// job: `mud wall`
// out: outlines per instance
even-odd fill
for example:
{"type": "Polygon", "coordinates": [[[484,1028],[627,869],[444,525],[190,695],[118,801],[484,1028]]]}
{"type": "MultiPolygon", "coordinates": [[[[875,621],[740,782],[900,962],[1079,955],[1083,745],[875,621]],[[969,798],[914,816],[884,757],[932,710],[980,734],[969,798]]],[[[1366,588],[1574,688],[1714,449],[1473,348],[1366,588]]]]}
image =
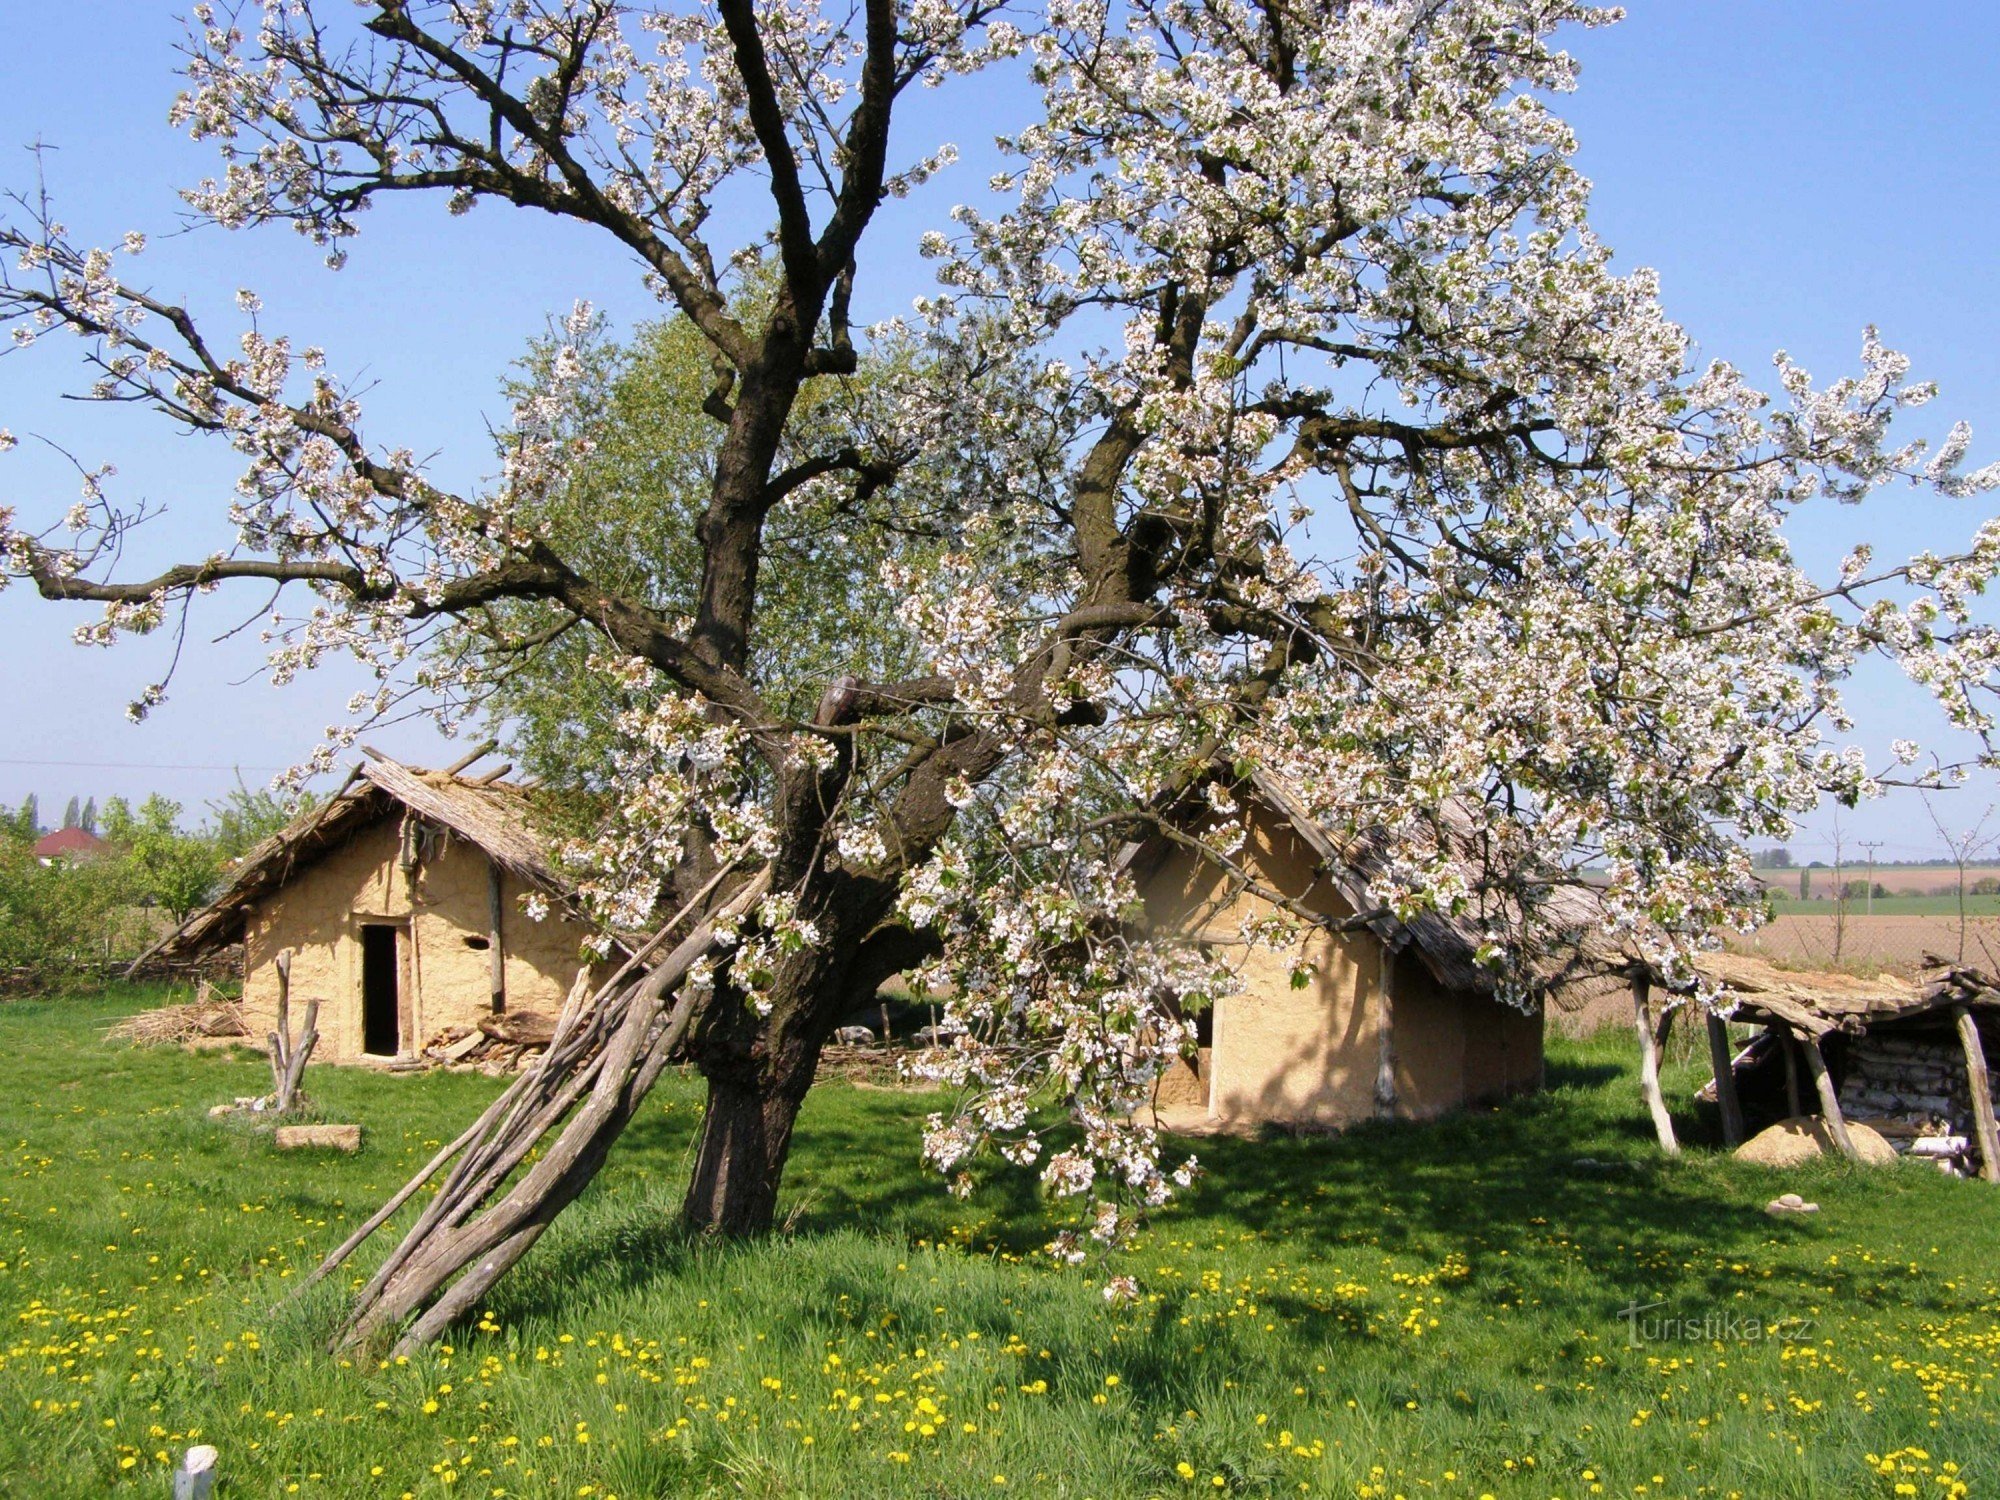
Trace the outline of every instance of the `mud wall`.
{"type": "MultiPolygon", "coordinates": [[[[259,1038],[275,1024],[277,982],[274,955],[288,947],[294,950],[291,992],[295,1018],[314,995],[321,1001],[315,1061],[353,1061],[363,1056],[361,927],[384,922],[397,928],[400,1051],[408,1052],[445,1026],[472,1024],[491,1011],[489,860],[480,848],[433,829],[420,845],[424,856],[409,872],[401,867],[400,821],[392,818],[359,831],[349,842],[295,873],[278,892],[255,910],[246,925],[244,1000],[253,1035],[259,1038]]],[[[557,913],[533,923],[521,909],[522,882],[502,872],[502,934],[506,1010],[556,1012],[577,972],[584,927],[557,913]]]]}

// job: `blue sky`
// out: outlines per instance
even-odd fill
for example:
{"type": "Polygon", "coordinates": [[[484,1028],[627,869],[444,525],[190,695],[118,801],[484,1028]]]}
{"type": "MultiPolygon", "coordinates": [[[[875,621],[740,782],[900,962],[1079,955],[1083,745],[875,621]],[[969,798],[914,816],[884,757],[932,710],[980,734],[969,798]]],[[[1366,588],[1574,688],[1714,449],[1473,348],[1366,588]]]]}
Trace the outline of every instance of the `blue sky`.
{"type": "MultiPolygon", "coordinates": [[[[1594,221],[1623,264],[1657,267],[1669,310],[1713,353],[1763,378],[1778,347],[1824,378],[1853,368],[1866,322],[1943,386],[1937,429],[1962,416],[1975,426],[1974,464],[2000,456],[2000,114],[1990,70],[2000,51],[2000,8],[1980,0],[1935,0],[1919,6],[1763,0],[1640,0],[1625,23],[1570,40],[1584,67],[1582,89],[1562,105],[1581,137],[1580,165],[1596,184],[1594,221]]],[[[487,207],[460,221],[423,202],[370,213],[349,270],[333,276],[289,233],[167,235],[177,220],[173,187],[211,170],[212,155],[167,130],[179,5],[80,3],[16,8],[0,67],[0,186],[32,185],[31,141],[46,142],[48,181],[76,238],[106,244],[131,227],[155,236],[144,262],[154,289],[224,317],[239,284],[264,295],[267,326],[325,346],[335,368],[375,382],[367,401],[372,436],[435,454],[446,478],[469,482],[487,468],[486,424],[503,417],[496,377],[548,315],[586,296],[626,322],[656,311],[620,252],[548,218],[487,207]]],[[[108,653],[70,646],[67,632],[87,616],[10,588],[0,602],[0,803],[37,791],[50,811],[74,794],[166,792],[195,808],[230,784],[234,765],[254,784],[305,752],[359,681],[337,670],[279,691],[253,679],[261,656],[252,638],[206,645],[250,610],[247,598],[206,600],[168,702],[141,727],[126,723],[122,706],[163,668],[165,641],[136,641],[108,653]]],[[[134,413],[86,410],[53,397],[75,367],[60,347],[0,359],[0,424],[118,464],[120,493],[165,504],[166,515],[134,544],[132,570],[221,544],[212,520],[235,474],[227,454],[134,413]]],[[[1902,490],[1798,530],[1801,557],[1821,566],[1867,536],[1885,553],[1953,545],[1989,511],[1991,502],[1943,503],[1902,490]]],[[[1869,673],[1853,689],[1858,741],[1875,750],[1900,733],[1928,737],[1938,722],[1922,697],[1885,673],[1869,673]]],[[[75,494],[75,478],[48,449],[26,441],[0,468],[0,493],[30,516],[57,515],[75,494]]],[[[1883,840],[1882,858],[1924,856],[1939,844],[1915,801],[1894,797],[1842,817],[1847,837],[1883,840]]],[[[979,137],[957,123],[969,163],[928,200],[931,211],[977,192],[979,137]]],[[[371,738],[418,759],[449,755],[426,728],[407,725],[371,738]]],[[[1970,823],[2000,791],[1989,777],[1954,797],[1950,819],[1970,823]]],[[[920,289],[900,250],[874,312],[920,289]]],[[[1830,820],[1820,815],[1796,846],[1805,857],[1828,857],[1830,820]]],[[[899,241],[933,214],[913,202],[883,225],[899,241]]],[[[945,105],[967,120],[964,92],[945,105]]]]}

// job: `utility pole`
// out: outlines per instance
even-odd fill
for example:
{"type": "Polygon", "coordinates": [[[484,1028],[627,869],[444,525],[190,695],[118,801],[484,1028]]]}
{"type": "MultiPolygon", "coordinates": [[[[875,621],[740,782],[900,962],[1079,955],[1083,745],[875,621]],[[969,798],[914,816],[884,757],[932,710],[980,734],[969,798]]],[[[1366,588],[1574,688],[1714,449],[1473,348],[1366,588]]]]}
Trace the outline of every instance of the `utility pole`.
{"type": "Polygon", "coordinates": [[[1866,914],[1872,915],[1872,898],[1874,885],[1873,872],[1875,861],[1875,851],[1885,842],[1878,840],[1862,840],[1857,842],[1867,851],[1868,888],[1866,902],[1866,914]]]}

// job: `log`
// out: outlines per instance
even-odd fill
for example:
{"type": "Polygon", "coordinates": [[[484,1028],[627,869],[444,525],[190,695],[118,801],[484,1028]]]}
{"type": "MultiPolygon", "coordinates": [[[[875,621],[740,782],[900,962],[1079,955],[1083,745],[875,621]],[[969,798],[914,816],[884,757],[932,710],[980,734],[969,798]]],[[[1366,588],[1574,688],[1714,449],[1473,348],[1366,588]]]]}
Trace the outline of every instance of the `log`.
{"type": "Polygon", "coordinates": [[[357,1124],[319,1124],[308,1125],[280,1126],[275,1133],[275,1144],[281,1149],[325,1148],[351,1152],[360,1149],[361,1127],[357,1124]]]}
{"type": "Polygon", "coordinates": [[[1374,1092],[1375,1115],[1379,1118],[1393,1118],[1397,1112],[1396,1054],[1394,1036],[1393,981],[1396,954],[1394,949],[1384,942],[1378,966],[1377,995],[1378,1019],[1378,1064],[1374,1092]]]}
{"type": "Polygon", "coordinates": [[[1996,1126],[1988,1068],[1976,1022],[1968,1008],[1961,1005],[1954,1008],[1954,1015],[1965,1058],[1976,1132],[1982,1161],[1981,1175],[1987,1182],[2000,1182],[2000,1131],[1996,1126]]]}
{"type": "Polygon", "coordinates": [[[1820,1101],[1822,1117],[1842,1154],[1850,1160],[1859,1161],[1859,1154],[1849,1133],[1817,1037],[1806,1037],[1801,1040],[1820,1101]]]}
{"type": "Polygon", "coordinates": [[[1655,1038],[1649,1015],[1650,978],[1642,973],[1633,979],[1632,990],[1635,1023],[1640,1045],[1642,1093],[1651,1114],[1661,1149],[1668,1156],[1678,1156],[1680,1152],[1671,1117],[1661,1091],[1655,1038]]]}
{"type": "Polygon", "coordinates": [[[1725,1145],[1732,1150],[1743,1142],[1745,1135],[1743,1114],[1737,1089],[1726,1024],[1719,1015],[1710,1010],[1706,1015],[1708,1040],[1725,1145]]]}

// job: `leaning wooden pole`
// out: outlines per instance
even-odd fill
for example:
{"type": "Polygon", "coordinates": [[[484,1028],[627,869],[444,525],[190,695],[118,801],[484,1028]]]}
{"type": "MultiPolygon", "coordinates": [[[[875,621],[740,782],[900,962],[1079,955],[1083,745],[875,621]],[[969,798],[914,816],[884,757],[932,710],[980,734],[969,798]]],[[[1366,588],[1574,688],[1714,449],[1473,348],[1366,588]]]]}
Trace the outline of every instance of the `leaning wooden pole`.
{"type": "Polygon", "coordinates": [[[2000,1128],[1997,1128],[1988,1067],[1976,1020],[1967,1006],[1954,1006],[1954,1017],[1965,1058],[1976,1132],[1982,1159],[1981,1176],[1989,1182],[2000,1182],[2000,1128]]]}
{"type": "Polygon", "coordinates": [[[1801,1041],[1819,1098],[1823,1120],[1842,1154],[1851,1160],[1859,1160],[1859,1154],[1849,1132],[1817,1037],[1802,1037],[1801,1041]]]}
{"type": "Polygon", "coordinates": [[[1677,1156],[1680,1152],[1671,1117],[1661,1091],[1658,1056],[1649,1012],[1650,976],[1642,971],[1632,979],[1632,989],[1635,1025],[1639,1038],[1641,1070],[1640,1078],[1643,1095],[1650,1111],[1661,1149],[1668,1155],[1677,1156]]]}
{"type": "Polygon", "coordinates": [[[1711,1010],[1706,1015],[1709,1048],[1725,1145],[1732,1149],[1742,1144],[1745,1137],[1744,1119],[1736,1083],[1726,1024],[1720,1015],[1711,1010]]]}

